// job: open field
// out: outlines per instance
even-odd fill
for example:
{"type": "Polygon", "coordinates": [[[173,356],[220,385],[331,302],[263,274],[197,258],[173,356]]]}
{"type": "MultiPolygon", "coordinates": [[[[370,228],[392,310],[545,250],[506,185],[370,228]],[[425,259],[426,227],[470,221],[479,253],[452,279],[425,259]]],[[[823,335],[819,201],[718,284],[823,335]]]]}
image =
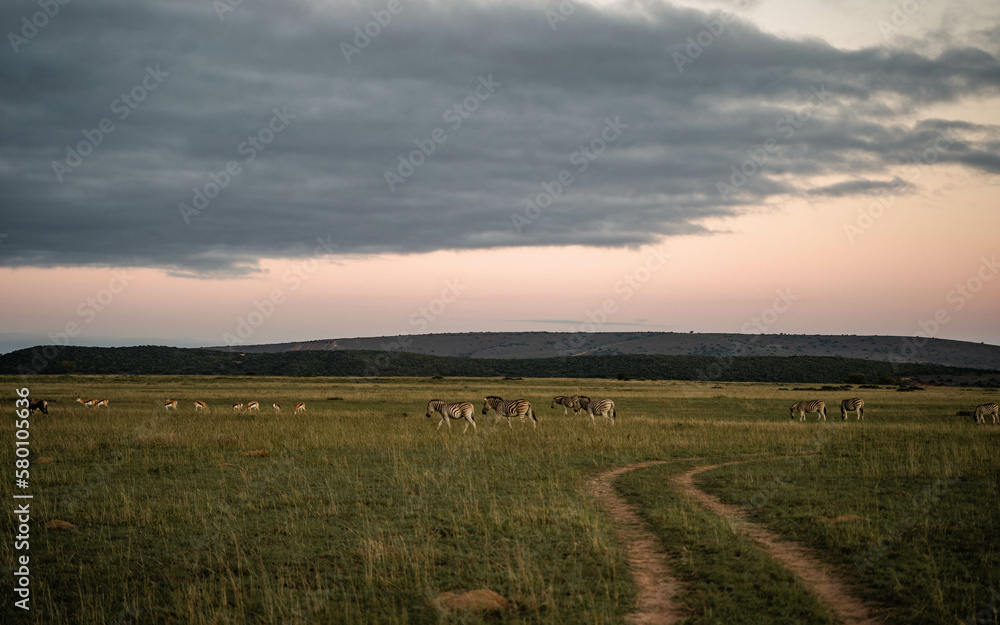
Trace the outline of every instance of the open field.
{"type": "MultiPolygon", "coordinates": [[[[682,589],[675,599],[686,623],[838,623],[813,593],[728,520],[705,509],[674,487],[674,477],[700,465],[742,461],[697,475],[696,484],[779,534],[804,544],[886,623],[995,623],[1000,605],[1000,427],[954,416],[998,396],[981,389],[794,391],[792,385],[591,380],[407,379],[56,376],[32,378],[32,397],[53,400],[48,414],[31,416],[32,459],[54,459],[31,467],[31,622],[137,623],[156,622],[213,623],[623,623],[635,607],[637,591],[612,521],[596,503],[586,484],[602,471],[648,461],[667,461],[623,474],[614,482],[657,538],[682,589]],[[551,396],[575,392],[615,399],[620,417],[616,427],[550,408],[551,396]],[[540,418],[537,430],[515,421],[512,429],[478,413],[487,394],[531,399],[540,418]],[[434,600],[440,593],[490,588],[512,603],[498,613],[449,612],[434,600]],[[438,418],[423,417],[430,398],[473,401],[478,429],[463,436],[461,423],[435,430],[438,418]],[[811,397],[827,401],[829,422],[789,420],[788,405],[811,397]],[[856,395],[867,399],[866,421],[840,421],[839,400],[856,395]],[[233,413],[232,402],[260,401],[260,415],[233,413]],[[86,408],[73,401],[78,396],[110,399],[110,408],[86,408]],[[42,525],[57,518],[74,526],[49,530],[42,525]],[[193,411],[195,399],[209,403],[208,415],[193,411]],[[177,412],[162,409],[164,399],[180,400],[177,412]],[[296,401],[306,401],[307,412],[291,414],[296,401]],[[275,400],[284,407],[280,417],[270,407],[275,400]]],[[[14,390],[24,383],[6,377],[1,463],[9,477],[0,482],[5,536],[13,536],[14,390]]],[[[1,612],[4,622],[26,622],[7,589],[1,612]]],[[[13,567],[12,539],[0,543],[3,566],[13,567]]]]}

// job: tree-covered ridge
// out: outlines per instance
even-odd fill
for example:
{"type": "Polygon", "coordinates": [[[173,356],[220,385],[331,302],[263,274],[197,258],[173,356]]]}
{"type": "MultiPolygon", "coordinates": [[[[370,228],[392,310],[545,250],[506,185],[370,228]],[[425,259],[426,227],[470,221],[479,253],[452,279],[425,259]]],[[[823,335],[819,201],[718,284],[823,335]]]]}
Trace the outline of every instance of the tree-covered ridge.
{"type": "Polygon", "coordinates": [[[523,359],[476,359],[425,355],[394,351],[308,351],[273,353],[242,353],[213,350],[150,346],[107,348],[46,345],[17,351],[0,356],[0,374],[13,375],[94,374],[169,375],[355,376],[366,377],[395,376],[542,377],[649,379],[802,383],[877,383],[889,379],[914,378],[927,382],[1000,386],[1000,372],[913,363],[899,363],[845,358],[752,356],[742,357],[639,355],[588,356],[523,359]]]}

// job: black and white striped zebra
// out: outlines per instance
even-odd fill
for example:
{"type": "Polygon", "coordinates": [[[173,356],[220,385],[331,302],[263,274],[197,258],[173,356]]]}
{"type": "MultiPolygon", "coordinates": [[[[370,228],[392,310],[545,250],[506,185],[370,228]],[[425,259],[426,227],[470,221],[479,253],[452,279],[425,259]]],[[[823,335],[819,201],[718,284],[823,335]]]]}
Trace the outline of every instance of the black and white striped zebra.
{"type": "MultiPolygon", "coordinates": [[[[568,414],[568,408],[572,408],[576,399],[580,397],[584,397],[586,396],[574,395],[570,396],[557,396],[553,398],[551,409],[561,405],[564,409],[564,414],[568,414]]],[[[586,398],[589,402],[589,398],[586,398]]]]}
{"type": "Polygon", "coordinates": [[[856,412],[857,416],[857,420],[862,420],[864,417],[864,400],[860,398],[852,398],[841,401],[841,408],[842,420],[847,420],[849,412],[856,412]]]}
{"type": "Polygon", "coordinates": [[[470,424],[474,427],[474,431],[477,427],[473,415],[475,410],[473,404],[466,402],[458,402],[452,403],[434,399],[429,401],[427,406],[426,417],[430,418],[436,413],[441,415],[441,420],[438,424],[436,430],[444,423],[446,423],[450,429],[450,419],[465,419],[466,423],[462,433],[465,434],[470,424]]]}
{"type": "Polygon", "coordinates": [[[998,404],[994,403],[988,403],[977,406],[975,413],[976,423],[985,423],[985,417],[988,415],[992,415],[993,422],[994,424],[998,423],[998,404]]]}
{"type": "Polygon", "coordinates": [[[616,422],[616,411],[614,403],[611,399],[590,400],[588,397],[577,397],[574,403],[574,411],[584,410],[590,418],[591,426],[595,423],[594,416],[599,414],[611,420],[612,427],[616,422]]]}
{"type": "Polygon", "coordinates": [[[484,398],[482,413],[485,416],[492,408],[496,413],[495,423],[502,417],[506,417],[508,422],[508,426],[512,427],[510,419],[515,416],[520,417],[522,424],[526,415],[532,420],[533,429],[537,427],[537,419],[531,405],[528,401],[523,399],[509,400],[504,400],[497,396],[488,396],[484,398]]]}
{"type": "Polygon", "coordinates": [[[790,416],[793,420],[796,412],[800,413],[800,421],[804,421],[806,413],[818,413],[818,419],[821,417],[826,422],[826,407],[825,402],[818,400],[812,400],[808,401],[801,401],[791,406],[790,411],[790,416]]]}

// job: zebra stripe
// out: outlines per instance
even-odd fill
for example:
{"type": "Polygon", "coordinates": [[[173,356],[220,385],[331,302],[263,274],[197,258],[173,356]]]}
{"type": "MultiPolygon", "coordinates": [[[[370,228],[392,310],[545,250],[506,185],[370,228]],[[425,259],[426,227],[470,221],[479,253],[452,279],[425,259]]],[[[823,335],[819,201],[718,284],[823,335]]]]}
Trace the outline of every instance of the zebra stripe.
{"type": "Polygon", "coordinates": [[[497,396],[488,396],[484,398],[482,413],[485,416],[491,409],[496,411],[496,415],[495,424],[502,416],[507,418],[509,427],[512,427],[510,420],[512,416],[518,416],[523,424],[526,415],[532,420],[533,428],[537,428],[537,419],[531,405],[528,401],[523,399],[511,400],[504,400],[497,396]]]}
{"type": "Polygon", "coordinates": [[[603,399],[590,401],[585,398],[580,398],[578,402],[586,412],[590,419],[591,426],[595,424],[594,416],[598,414],[602,415],[606,419],[610,419],[613,427],[616,422],[616,412],[613,400],[609,399],[603,399]],[[584,400],[587,400],[584,406],[584,400]]]}
{"type": "Polygon", "coordinates": [[[849,412],[857,412],[857,420],[862,420],[864,417],[864,400],[860,398],[852,398],[850,399],[846,399],[842,401],[841,406],[842,420],[847,420],[849,412]]]}
{"type": "Polygon", "coordinates": [[[804,421],[806,413],[818,413],[818,419],[821,417],[826,422],[826,407],[825,402],[818,400],[812,400],[810,401],[801,401],[791,406],[790,411],[790,417],[794,419],[794,415],[797,411],[800,415],[800,421],[804,421]]]}
{"type": "Polygon", "coordinates": [[[470,424],[474,427],[474,431],[477,427],[473,415],[475,411],[473,404],[469,402],[447,402],[440,400],[430,400],[427,406],[426,417],[430,418],[436,413],[441,414],[441,421],[439,421],[436,429],[440,428],[442,424],[447,423],[450,430],[450,419],[458,420],[463,418],[466,422],[463,434],[465,434],[470,424]]]}
{"type": "Polygon", "coordinates": [[[988,403],[977,406],[975,413],[976,421],[978,423],[985,423],[985,417],[988,415],[992,415],[993,422],[994,424],[998,423],[998,404],[994,403],[988,403]]]}

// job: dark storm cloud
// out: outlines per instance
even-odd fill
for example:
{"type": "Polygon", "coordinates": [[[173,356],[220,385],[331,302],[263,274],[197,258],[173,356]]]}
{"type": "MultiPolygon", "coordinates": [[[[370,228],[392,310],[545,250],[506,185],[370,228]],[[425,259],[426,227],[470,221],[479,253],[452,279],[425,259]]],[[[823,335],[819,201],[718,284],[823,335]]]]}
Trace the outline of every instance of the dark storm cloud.
{"type": "Polygon", "coordinates": [[[148,265],[184,274],[252,272],[257,259],[331,253],[417,252],[441,249],[536,245],[632,246],[672,235],[701,232],[704,218],[739,214],[787,193],[838,196],[875,191],[893,183],[891,167],[912,162],[944,135],[949,143],[935,158],[984,172],[1000,174],[996,130],[965,123],[920,118],[921,110],[931,104],[995,95],[1000,89],[1000,62],[982,49],[951,47],[935,58],[884,49],[840,50],[821,41],[781,39],[739,20],[723,25],[720,15],[654,4],[642,18],[581,6],[553,29],[546,14],[554,5],[400,2],[387,22],[389,1],[367,4],[284,2],[279,5],[246,2],[220,14],[221,1],[159,2],[70,2],[27,38],[23,26],[40,9],[36,2],[7,2],[0,7],[0,28],[9,33],[0,76],[0,204],[0,263],[7,265],[148,265]],[[812,185],[811,177],[847,178],[840,184],[812,185]]]}

